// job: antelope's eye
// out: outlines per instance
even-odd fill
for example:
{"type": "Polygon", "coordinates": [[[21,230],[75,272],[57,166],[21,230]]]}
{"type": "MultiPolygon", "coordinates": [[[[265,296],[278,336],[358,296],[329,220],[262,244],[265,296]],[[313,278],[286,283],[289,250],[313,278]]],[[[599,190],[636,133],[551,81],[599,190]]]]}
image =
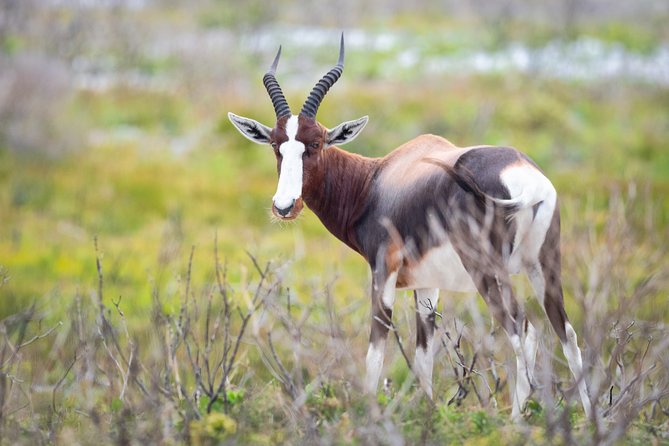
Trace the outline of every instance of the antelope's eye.
{"type": "Polygon", "coordinates": [[[316,141],[315,142],[311,142],[308,146],[309,149],[315,150],[319,148],[320,146],[320,142],[316,141]]]}
{"type": "Polygon", "coordinates": [[[278,144],[276,142],[272,141],[271,143],[271,147],[276,151],[278,150],[278,144]]]}

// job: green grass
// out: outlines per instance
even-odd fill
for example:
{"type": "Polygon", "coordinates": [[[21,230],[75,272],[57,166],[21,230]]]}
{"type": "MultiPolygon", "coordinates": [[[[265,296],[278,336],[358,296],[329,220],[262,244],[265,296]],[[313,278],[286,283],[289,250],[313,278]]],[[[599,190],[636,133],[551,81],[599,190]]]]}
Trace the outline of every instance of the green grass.
{"type": "MultiPolygon", "coordinates": [[[[180,156],[121,140],[52,161],[21,158],[3,151],[0,204],[2,211],[0,251],[6,254],[2,262],[14,278],[3,292],[25,302],[58,289],[70,293],[85,280],[92,279],[93,237],[97,236],[118,274],[123,295],[146,284],[157,271],[162,246],[173,243],[176,249],[169,258],[182,260],[192,244],[199,252],[209,250],[216,234],[224,255],[240,260],[240,244],[269,258],[280,255],[296,256],[299,267],[305,266],[305,277],[315,276],[323,269],[339,269],[349,274],[364,267],[361,260],[336,244],[311,214],[286,227],[269,223],[268,208],[276,183],[275,163],[270,151],[248,143],[223,122],[217,134],[194,152],[180,156]],[[309,255],[319,247],[338,254],[325,261],[309,255]]],[[[653,199],[658,225],[669,221],[666,191],[669,187],[669,161],[664,144],[669,117],[663,109],[668,93],[647,88],[625,87],[612,98],[601,94],[600,86],[573,86],[555,82],[536,83],[495,77],[456,81],[443,87],[430,82],[394,98],[395,107],[383,104],[390,99],[377,89],[353,96],[360,115],[378,97],[381,105],[375,108],[368,132],[348,149],[369,155],[381,155],[410,136],[425,131],[445,135],[457,144],[512,144],[530,154],[548,173],[565,199],[576,200],[592,195],[598,208],[605,206],[609,191],[633,181],[653,199]],[[429,96],[435,89],[445,96],[442,101],[429,96]]],[[[165,110],[145,107],[136,125],[145,132],[162,134],[165,110]]],[[[114,91],[98,100],[97,110],[116,110],[123,96],[114,91]]],[[[322,120],[327,123],[343,118],[330,116],[347,97],[333,95],[331,107],[324,108],[322,120]]],[[[108,119],[109,112],[92,112],[106,127],[114,128],[118,121],[108,119]]],[[[354,295],[363,292],[365,284],[357,284],[354,295]]],[[[120,108],[134,108],[134,98],[120,108]]],[[[366,277],[364,273],[356,273],[354,283],[366,277]]],[[[148,304],[147,296],[132,301],[148,304]]],[[[179,108],[179,101],[165,108],[179,108]]]]}
{"type": "MultiPolygon", "coordinates": [[[[119,443],[129,435],[136,442],[248,443],[259,444],[294,443],[319,437],[326,443],[359,444],[396,436],[412,444],[522,444],[589,443],[593,439],[579,408],[559,400],[552,406],[542,400],[529,406],[525,425],[510,424],[506,358],[511,351],[499,332],[491,352],[480,340],[492,327],[476,323],[489,317],[482,302],[446,298],[443,326],[452,331],[466,326],[465,354],[491,355],[498,367],[503,388],[485,408],[471,393],[460,406],[446,404],[456,390],[454,372],[443,351],[436,367],[436,406],[432,408],[415,387],[404,360],[390,341],[385,370],[394,384],[376,400],[362,396],[359,386],[368,334],[368,273],[365,261],[333,238],[307,209],[295,224],[272,224],[268,211],[276,185],[276,164],[270,149],[251,144],[234,130],[226,117],[227,110],[262,120],[271,118],[271,109],[258,79],[253,88],[254,101],[232,91],[214,92],[224,100],[213,109],[211,98],[197,101],[182,90],[150,92],[122,86],[103,92],[77,92],[60,118],[80,122],[92,135],[84,146],[56,158],[19,153],[6,147],[0,150],[0,316],[3,344],[16,342],[25,328],[24,341],[55,327],[54,332],[25,346],[17,358],[0,367],[0,379],[14,383],[0,430],[0,442],[119,443]],[[181,343],[174,365],[164,353],[188,298],[194,336],[204,337],[204,305],[216,289],[215,249],[226,268],[235,308],[244,309],[258,278],[248,252],[262,264],[280,265],[280,285],[271,302],[252,317],[228,391],[230,407],[218,403],[206,414],[206,398],[189,407],[196,377],[181,343]],[[141,367],[133,371],[155,395],[148,399],[132,381],[121,399],[119,376],[105,346],[96,300],[100,279],[95,258],[102,261],[105,312],[119,340],[118,351],[128,354],[134,341],[141,367]],[[268,351],[268,335],[272,334],[278,355],[305,393],[297,406],[283,389],[268,351]],[[185,154],[169,150],[185,135],[200,135],[185,154]],[[564,414],[573,439],[552,422],[564,414]],[[34,305],[25,325],[17,315],[34,305]]],[[[565,82],[514,75],[416,77],[407,72],[387,81],[380,76],[384,61],[397,55],[392,50],[369,56],[351,51],[349,76],[328,96],[318,117],[327,127],[369,113],[371,122],[360,138],[345,148],[368,156],[381,156],[419,133],[437,133],[462,146],[480,144],[514,145],[534,158],[554,182],[561,196],[566,305],[581,337],[602,348],[602,364],[609,362],[621,326],[633,319],[638,325],[619,360],[629,374],[638,369],[647,337],[654,336],[653,348],[665,335],[667,281],[669,206],[669,89],[642,84],[565,82]]],[[[474,47],[492,45],[490,33],[471,38],[466,26],[444,19],[426,28],[426,18],[406,16],[392,19],[392,25],[415,35],[436,55],[461,50],[460,40],[474,47]],[[435,44],[433,29],[453,25],[450,38],[435,44]]],[[[620,441],[636,445],[666,441],[668,433],[661,406],[636,413],[620,441]]],[[[654,33],[611,24],[592,28],[595,35],[644,52],[659,38],[654,33]]],[[[396,320],[406,347],[411,351],[413,310],[409,298],[397,300],[396,320]]],[[[644,383],[647,390],[666,381],[666,354],[654,352],[657,368],[644,383]]],[[[569,385],[568,372],[558,352],[555,356],[556,396],[569,385]]],[[[179,69],[177,60],[143,61],[145,71],[159,74],[179,69]]],[[[235,17],[220,9],[217,15],[202,20],[207,27],[230,23],[235,17]]],[[[540,28],[518,28],[510,37],[520,39],[551,34],[540,28]]],[[[622,392],[621,371],[612,384],[615,396],[622,392]]],[[[519,282],[521,298],[529,295],[527,283],[519,282]]],[[[303,97],[303,92],[286,91],[290,99],[303,97]]],[[[480,362],[482,376],[491,372],[480,362]]]]}

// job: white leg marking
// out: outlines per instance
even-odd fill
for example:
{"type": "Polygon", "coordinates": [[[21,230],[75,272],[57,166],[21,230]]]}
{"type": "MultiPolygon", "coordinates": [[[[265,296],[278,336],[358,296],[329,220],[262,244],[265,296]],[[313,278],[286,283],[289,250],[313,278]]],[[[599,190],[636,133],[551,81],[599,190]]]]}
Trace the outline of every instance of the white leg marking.
{"type": "MultiPolygon", "coordinates": [[[[426,338],[426,345],[425,349],[417,345],[414,362],[415,372],[421,385],[430,398],[433,398],[432,381],[434,354],[434,338],[433,334],[428,334],[426,338]]],[[[430,324],[429,317],[436,311],[439,297],[439,289],[421,289],[416,291],[416,311],[423,325],[430,324]]]]}
{"type": "Polygon", "coordinates": [[[372,394],[376,393],[383,366],[385,344],[385,340],[381,341],[378,341],[376,345],[370,342],[366,358],[366,369],[365,388],[365,392],[372,394]]]}
{"type": "MultiPolygon", "coordinates": [[[[370,342],[366,359],[366,369],[365,390],[370,393],[376,393],[383,366],[385,345],[385,339],[376,339],[374,343],[370,342]]],[[[381,305],[387,309],[392,309],[395,297],[395,288],[398,272],[396,271],[389,275],[383,286],[380,302],[374,298],[373,305],[381,305]]],[[[373,294],[378,297],[378,286],[376,281],[373,286],[373,294]]],[[[372,314],[375,314],[375,309],[372,309],[372,314]]],[[[373,324],[379,321],[372,321],[373,324]]]]}
{"type": "Polygon", "coordinates": [[[394,304],[395,296],[396,285],[398,274],[397,270],[389,275],[387,280],[384,286],[382,294],[381,301],[385,307],[391,310],[394,304]]]}
{"type": "Polygon", "coordinates": [[[529,379],[532,384],[534,381],[534,374],[537,350],[538,350],[538,340],[536,330],[534,326],[528,320],[528,325],[527,332],[525,336],[524,345],[524,351],[527,362],[527,370],[529,379]]]}
{"type": "Polygon", "coordinates": [[[567,360],[570,369],[577,383],[579,392],[586,417],[590,417],[592,411],[585,378],[583,374],[583,369],[581,352],[577,343],[577,336],[573,328],[568,321],[565,326],[567,340],[562,345],[564,354],[567,360]]]}
{"type": "Polygon", "coordinates": [[[512,397],[512,419],[517,420],[520,418],[522,408],[530,394],[531,388],[529,378],[528,366],[524,349],[519,336],[515,334],[509,336],[516,358],[516,385],[512,397]]]}
{"type": "Polygon", "coordinates": [[[416,349],[415,356],[415,371],[421,385],[421,386],[431,399],[433,396],[432,383],[433,361],[434,354],[433,351],[433,338],[432,336],[427,339],[426,350],[420,347],[416,349]]]}

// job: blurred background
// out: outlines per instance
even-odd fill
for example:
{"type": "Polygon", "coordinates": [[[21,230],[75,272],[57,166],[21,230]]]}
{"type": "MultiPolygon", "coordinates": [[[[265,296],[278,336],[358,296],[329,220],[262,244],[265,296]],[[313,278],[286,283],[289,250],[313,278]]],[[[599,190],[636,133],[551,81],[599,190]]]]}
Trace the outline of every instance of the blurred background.
{"type": "Polygon", "coordinates": [[[561,192],[603,201],[611,185],[632,183],[656,195],[659,212],[666,217],[665,193],[669,185],[669,55],[668,4],[663,1],[484,1],[352,2],[315,2],[307,8],[296,2],[201,0],[185,3],[172,0],[2,0],[0,20],[0,262],[15,278],[2,288],[4,306],[79,283],[90,272],[93,236],[97,235],[108,250],[120,254],[115,268],[143,275],[158,255],[169,256],[171,250],[210,242],[216,230],[229,255],[236,255],[240,242],[253,251],[265,246],[269,257],[286,250],[282,243],[294,244],[294,235],[325,234],[312,220],[284,228],[270,224],[267,215],[276,180],[271,153],[242,139],[225,118],[229,110],[273,125],[273,111],[261,80],[280,44],[284,49],[278,77],[294,110],[299,108],[316,80],[336,61],[339,33],[345,32],[347,48],[346,72],[323,106],[318,117],[328,127],[369,113],[371,121],[362,138],[347,149],[369,156],[381,156],[419,133],[437,133],[462,146],[480,144],[512,145],[528,153],[546,170],[561,192]]]}
{"type": "MultiPolygon", "coordinates": [[[[368,272],[363,261],[330,236],[310,212],[293,225],[271,223],[268,212],[276,185],[275,159],[270,150],[247,142],[227,121],[228,111],[274,125],[274,112],[261,80],[280,44],[284,47],[277,75],[293,110],[298,110],[313,85],[336,61],[340,32],[345,32],[346,52],[345,73],[319,109],[319,120],[327,127],[368,114],[371,121],[361,136],[345,149],[368,156],[381,156],[421,133],[438,133],[460,146],[486,144],[514,146],[532,156],[555,183],[562,200],[566,268],[577,283],[567,291],[568,301],[593,289],[592,265],[602,260],[601,246],[621,242],[619,274],[626,275],[620,297],[646,278],[666,275],[669,202],[669,2],[662,0],[512,0],[316,1],[312,2],[205,0],[0,0],[0,319],[4,320],[34,304],[39,311],[33,318],[45,326],[68,319],[74,298],[92,296],[99,285],[96,257],[103,259],[106,295],[122,300],[129,326],[141,331],[157,290],[168,300],[181,294],[193,246],[193,278],[204,290],[215,274],[214,245],[227,260],[232,285],[243,283],[250,268],[247,251],[263,261],[277,259],[288,264],[285,280],[296,302],[311,302],[315,290],[327,286],[342,306],[355,305],[346,318],[362,356],[366,341],[368,272]],[[631,237],[624,244],[612,234],[631,237]]],[[[658,285],[633,315],[655,321],[668,321],[667,288],[658,285]]],[[[34,374],[34,380],[54,385],[68,361],[51,352],[49,377],[34,374]]],[[[568,312],[584,331],[584,307],[568,302],[568,312]]],[[[178,304],[165,304],[165,312],[176,311],[178,304]]]]}

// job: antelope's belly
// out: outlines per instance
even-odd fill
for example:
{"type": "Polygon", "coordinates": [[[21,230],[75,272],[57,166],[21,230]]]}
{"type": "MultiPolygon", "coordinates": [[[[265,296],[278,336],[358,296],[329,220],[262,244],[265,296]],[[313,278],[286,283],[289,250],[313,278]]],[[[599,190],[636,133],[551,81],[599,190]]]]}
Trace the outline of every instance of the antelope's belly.
{"type": "Polygon", "coordinates": [[[399,273],[401,279],[398,283],[398,289],[438,288],[444,290],[462,292],[468,292],[477,291],[470,276],[465,269],[459,257],[450,242],[445,243],[428,251],[418,262],[403,266],[399,273]]]}

